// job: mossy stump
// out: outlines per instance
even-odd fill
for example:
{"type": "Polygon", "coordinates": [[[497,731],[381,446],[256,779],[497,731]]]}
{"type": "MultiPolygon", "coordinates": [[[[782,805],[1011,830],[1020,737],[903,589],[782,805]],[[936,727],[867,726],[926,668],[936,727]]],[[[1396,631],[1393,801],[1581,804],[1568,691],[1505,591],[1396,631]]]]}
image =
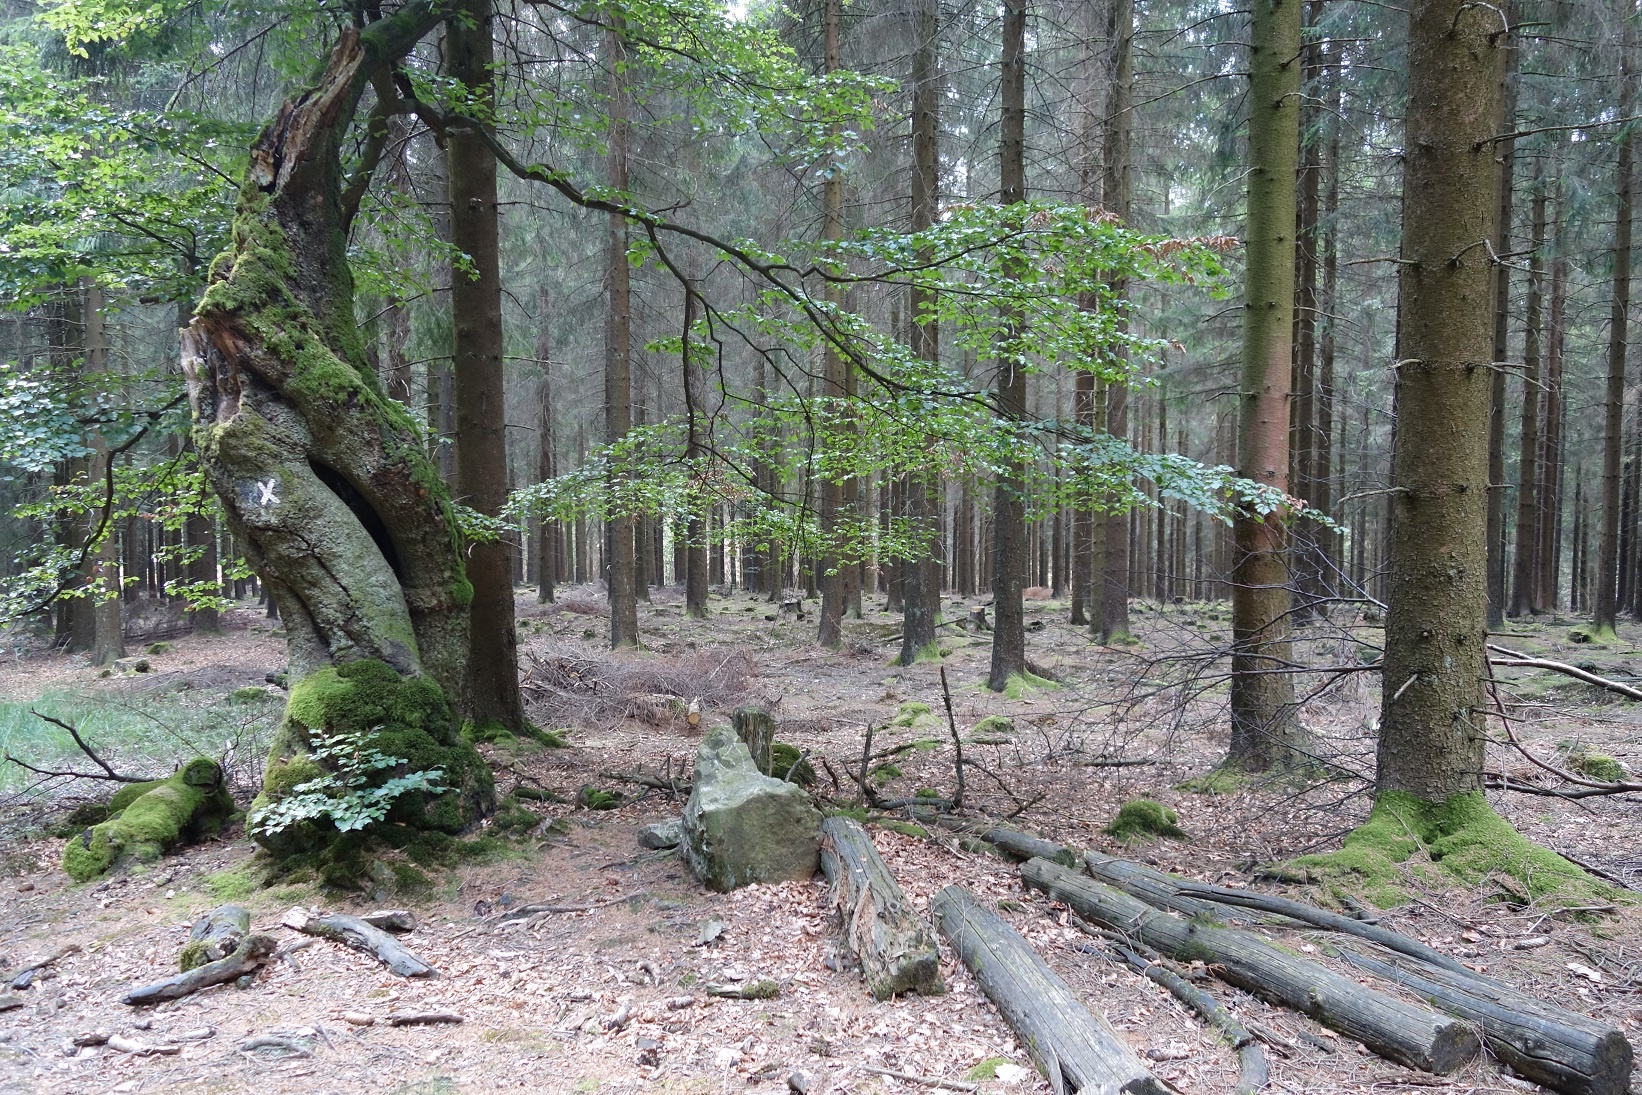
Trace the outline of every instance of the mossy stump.
{"type": "Polygon", "coordinates": [[[109,819],[90,827],[69,839],[63,851],[62,867],[77,883],[98,877],[126,859],[153,861],[175,846],[215,834],[235,810],[220,765],[203,756],[191,761],[168,779],[129,785],[116,794],[109,804],[109,819]]]}
{"type": "Polygon", "coordinates": [[[285,859],[322,849],[342,836],[328,819],[302,820],[274,834],[258,829],[256,822],[262,812],[298,787],[332,774],[312,752],[317,746],[342,734],[364,733],[368,747],[402,762],[371,774],[378,783],[413,772],[441,771],[441,792],[410,791],[395,800],[386,819],[387,825],[450,834],[462,834],[494,809],[494,778],[474,746],[466,741],[441,687],[428,676],[405,676],[381,660],[369,659],[319,669],[293,683],[285,714],[270,750],[262,787],[249,812],[252,837],[277,858],[285,859]]]}

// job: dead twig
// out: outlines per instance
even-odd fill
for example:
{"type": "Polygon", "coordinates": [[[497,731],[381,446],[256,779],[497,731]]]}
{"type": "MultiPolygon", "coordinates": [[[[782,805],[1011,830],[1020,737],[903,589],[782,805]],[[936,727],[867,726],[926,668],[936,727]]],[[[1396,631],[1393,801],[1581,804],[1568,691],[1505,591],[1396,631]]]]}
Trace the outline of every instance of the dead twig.
{"type": "MultiPolygon", "coordinates": [[[[81,736],[76,727],[65,721],[40,712],[31,708],[30,713],[39,718],[66,731],[82,751],[107,774],[100,776],[89,773],[66,773],[78,775],[82,778],[103,779],[125,783],[135,783],[150,782],[148,778],[123,775],[117,772],[95,752],[81,736]]],[[[7,759],[39,774],[39,769],[30,768],[8,755],[7,759]]]]}
{"type": "Polygon", "coordinates": [[[961,738],[957,729],[950,690],[944,664],[938,669],[943,701],[951,735],[956,753],[955,761],[956,789],[951,801],[951,808],[955,810],[961,808],[965,792],[965,766],[961,738]]]}
{"type": "Polygon", "coordinates": [[[979,1090],[979,1084],[973,1082],[921,1076],[869,1065],[860,1065],[861,1070],[870,1074],[896,1079],[923,1086],[939,1089],[972,1092],[979,1090]]]}

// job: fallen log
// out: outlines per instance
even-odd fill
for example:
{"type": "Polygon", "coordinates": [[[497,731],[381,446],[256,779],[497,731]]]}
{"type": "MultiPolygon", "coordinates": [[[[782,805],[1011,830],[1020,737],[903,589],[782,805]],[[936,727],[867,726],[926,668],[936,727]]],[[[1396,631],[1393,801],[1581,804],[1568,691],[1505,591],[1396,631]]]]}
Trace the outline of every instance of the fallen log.
{"type": "Polygon", "coordinates": [[[911,812],[919,821],[939,825],[952,831],[975,837],[1019,860],[1041,858],[1069,866],[1076,866],[1077,852],[1056,843],[1010,827],[950,817],[928,811],[915,810],[911,812]]]}
{"type": "Polygon", "coordinates": [[[351,948],[374,956],[396,974],[406,978],[438,976],[435,969],[404,947],[391,935],[355,916],[338,913],[316,918],[300,908],[293,908],[282,919],[281,923],[300,932],[330,941],[341,943],[351,948]]]}
{"type": "Polygon", "coordinates": [[[1157,962],[1149,960],[1128,947],[1114,944],[1113,949],[1132,968],[1168,991],[1199,1014],[1209,1026],[1217,1032],[1239,1056],[1239,1079],[1232,1095],[1255,1095],[1269,1083],[1269,1071],[1262,1048],[1256,1038],[1221,1004],[1205,991],[1193,985],[1178,974],[1157,962]]]}
{"type": "Polygon", "coordinates": [[[831,817],[822,822],[821,867],[831,886],[831,899],[842,915],[845,941],[858,958],[869,990],[878,1001],[912,991],[924,996],[942,994],[946,989],[940,977],[938,948],[927,921],[914,910],[860,824],[849,817],[831,817]]]}
{"type": "Polygon", "coordinates": [[[1285,897],[1179,879],[1142,865],[1091,851],[1084,856],[1088,873],[1153,905],[1189,916],[1204,915],[1222,919],[1233,911],[1223,906],[1275,914],[1293,921],[1366,939],[1379,945],[1464,976],[1479,976],[1455,959],[1413,939],[1378,925],[1341,915],[1285,897]]]}
{"type": "Polygon", "coordinates": [[[1053,863],[1037,858],[1022,865],[1021,874],[1027,884],[1070,906],[1079,916],[1126,934],[1173,959],[1204,961],[1218,977],[1275,1003],[1295,1009],[1360,1042],[1378,1054],[1408,1066],[1441,1075],[1451,1073],[1478,1050],[1478,1038],[1467,1024],[1374,991],[1319,964],[1282,950],[1249,933],[1202,917],[1189,921],[1149,906],[1135,897],[1053,863]]]}
{"type": "Polygon", "coordinates": [[[1503,667],[1541,669],[1562,674],[1633,700],[1642,700],[1642,689],[1603,677],[1595,673],[1567,663],[1536,657],[1488,643],[1489,659],[1491,665],[1503,667]]]}
{"type": "Polygon", "coordinates": [[[1343,948],[1337,954],[1356,967],[1407,988],[1440,1009],[1478,1025],[1488,1049],[1526,1079],[1570,1095],[1621,1095],[1628,1090],[1633,1063],[1633,1048],[1620,1030],[1591,1018],[1555,1006],[1493,982],[1420,965],[1406,959],[1382,960],[1343,948]]]}
{"type": "Polygon", "coordinates": [[[996,914],[980,906],[969,891],[959,886],[948,886],[931,903],[941,931],[1021,1041],[1033,1061],[1057,1095],[1083,1091],[1104,1095],[1121,1092],[1130,1095],[1166,1095],[1168,1088],[1157,1079],[1105,1021],[1084,1007],[1075,992],[1043,962],[1028,944],[996,914]]]}
{"type": "Polygon", "coordinates": [[[255,934],[246,937],[231,955],[205,964],[161,981],[129,990],[122,998],[122,1002],[131,1006],[143,1006],[181,998],[215,985],[227,983],[258,969],[272,957],[278,944],[271,936],[255,934]]]}
{"type": "Polygon", "coordinates": [[[184,972],[229,956],[236,951],[250,930],[250,912],[241,906],[229,904],[218,907],[201,917],[192,927],[189,941],[183,948],[179,956],[179,968],[184,972]]]}

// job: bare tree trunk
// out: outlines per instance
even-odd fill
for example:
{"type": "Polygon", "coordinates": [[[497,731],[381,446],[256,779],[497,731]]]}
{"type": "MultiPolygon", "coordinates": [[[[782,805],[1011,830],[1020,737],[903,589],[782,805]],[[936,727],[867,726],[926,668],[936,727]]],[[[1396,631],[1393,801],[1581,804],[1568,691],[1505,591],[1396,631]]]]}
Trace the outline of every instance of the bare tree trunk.
{"type": "MultiPolygon", "coordinates": [[[[1321,12],[1321,0],[1307,0],[1303,9],[1306,26],[1315,33],[1302,35],[1299,169],[1294,240],[1295,292],[1293,323],[1290,479],[1291,490],[1309,503],[1315,504],[1316,404],[1316,365],[1318,309],[1318,244],[1321,166],[1316,131],[1320,105],[1317,85],[1321,72],[1321,41],[1315,32],[1321,12]]],[[[1302,624],[1314,616],[1312,597],[1318,575],[1316,525],[1300,521],[1291,533],[1291,621],[1302,624]]]]}
{"type": "MultiPolygon", "coordinates": [[[[456,382],[457,493],[468,506],[487,517],[497,517],[507,500],[505,401],[496,164],[488,145],[474,128],[466,125],[453,128],[448,139],[452,245],[470,267],[452,266],[452,361],[456,382]]],[[[515,734],[529,730],[519,686],[511,556],[504,538],[472,542],[467,549],[467,574],[472,590],[468,694],[471,719],[480,732],[493,725],[515,734]]],[[[461,17],[448,20],[445,45],[448,74],[465,85],[482,113],[495,98],[491,70],[494,60],[492,0],[464,0],[461,17]]]]}
{"type": "MultiPolygon", "coordinates": [[[[696,291],[692,283],[685,283],[684,292],[683,333],[681,360],[687,419],[686,460],[697,473],[705,475],[700,465],[708,458],[705,440],[704,374],[698,362],[692,331],[695,323],[696,291]]],[[[692,618],[705,618],[708,614],[708,587],[709,583],[706,502],[691,502],[685,523],[685,559],[686,615],[692,618]]]]}
{"type": "MultiPolygon", "coordinates": [[[[1133,71],[1134,0],[1112,0],[1108,10],[1108,40],[1112,49],[1111,80],[1105,113],[1103,143],[1102,203],[1107,211],[1126,222],[1130,213],[1129,160],[1131,122],[1129,109],[1133,71]]],[[[1129,513],[1117,512],[1096,520],[1104,528],[1098,533],[1100,566],[1094,568],[1099,588],[1091,593],[1099,599],[1100,611],[1092,614],[1092,627],[1103,644],[1130,639],[1128,603],[1130,588],[1129,513]]],[[[1128,387],[1122,382],[1100,385],[1104,392],[1105,420],[1104,431],[1119,439],[1128,436],[1128,387]]],[[[1115,278],[1111,288],[1118,299],[1125,295],[1124,280],[1115,278]]],[[[1120,330],[1127,332],[1128,316],[1117,317],[1120,330]]],[[[1126,356],[1121,347],[1115,349],[1117,356],[1126,356]]]]}
{"type": "MultiPolygon", "coordinates": [[[[608,214],[605,258],[607,302],[605,329],[604,397],[606,444],[616,445],[627,435],[632,423],[629,262],[626,217],[619,212],[608,214]]],[[[636,647],[639,642],[637,615],[635,521],[623,502],[617,502],[617,510],[608,517],[605,531],[609,554],[606,575],[611,618],[611,648],[636,647]]],[[[619,194],[627,191],[628,87],[624,68],[627,54],[620,16],[614,16],[605,37],[609,70],[607,184],[619,194]]],[[[613,495],[619,495],[624,484],[620,472],[614,472],[609,485],[613,495]]]]}
{"type": "MultiPolygon", "coordinates": [[[[1024,480],[1022,457],[1013,454],[999,474],[995,494],[994,509],[996,560],[993,586],[995,618],[988,689],[1003,692],[1010,678],[1025,671],[1023,583],[1025,567],[1024,480]]],[[[1025,201],[1024,162],[1026,0],[1004,0],[1003,47],[1000,81],[1000,203],[1006,205],[1025,201]]],[[[1026,398],[1026,362],[1012,351],[999,360],[995,394],[995,411],[1000,417],[1014,422],[1024,418],[1026,398]]]]}
{"type": "MultiPolygon", "coordinates": [[[[844,609],[844,563],[835,547],[840,536],[844,506],[844,487],[836,472],[827,472],[819,483],[819,524],[824,547],[818,564],[821,572],[821,598],[817,638],[820,646],[834,650],[842,645],[842,620],[844,609]]],[[[830,430],[840,429],[843,415],[847,364],[830,341],[823,341],[822,395],[830,430]]],[[[823,182],[823,237],[830,244],[843,238],[843,193],[842,164],[830,163],[823,182]]],[[[823,0],[824,69],[829,75],[842,69],[840,49],[841,0],[823,0]]],[[[829,282],[826,291],[828,303],[837,308],[842,304],[842,288],[829,282]]]]}
{"type": "MultiPolygon", "coordinates": [[[[1603,446],[1601,522],[1593,630],[1599,634],[1612,634],[1617,620],[1618,603],[1616,597],[1618,561],[1619,485],[1631,277],[1635,137],[1632,125],[1624,126],[1620,134],[1616,169],[1614,250],[1603,446]]],[[[1635,111],[1633,57],[1636,47],[1633,17],[1626,17],[1621,69],[1618,117],[1628,118],[1635,111]]],[[[1553,275],[1553,298],[1557,283],[1553,275]]],[[[1553,306],[1553,326],[1557,326],[1553,306]]]]}
{"type": "Polygon", "coordinates": [[[1504,47],[1499,11],[1472,6],[1465,0],[1436,0],[1411,8],[1409,26],[1409,108],[1407,112],[1394,441],[1389,501],[1388,603],[1376,793],[1405,792],[1428,802],[1480,787],[1485,740],[1488,419],[1492,393],[1491,371],[1477,366],[1491,359],[1494,275],[1481,241],[1493,239],[1500,181],[1493,149],[1504,47]]]}
{"type": "MultiPolygon", "coordinates": [[[[93,632],[91,660],[94,665],[107,666],[125,655],[118,551],[113,525],[103,528],[102,535],[89,558],[93,632]]],[[[103,384],[109,383],[109,344],[106,322],[106,299],[104,290],[95,280],[88,278],[84,280],[85,352],[85,372],[89,378],[103,378],[103,384]]],[[[100,429],[95,429],[90,436],[91,455],[87,463],[87,478],[92,485],[106,482],[110,458],[106,438],[100,429]]]]}
{"type": "MultiPolygon", "coordinates": [[[[556,455],[556,435],[553,416],[551,344],[547,320],[550,301],[544,288],[539,297],[542,321],[537,333],[536,354],[542,373],[538,395],[537,432],[538,443],[537,476],[539,482],[547,482],[557,476],[556,455]]],[[[561,532],[558,519],[544,518],[537,523],[537,579],[539,603],[552,603],[555,598],[555,584],[559,577],[561,532]]]]}
{"type": "Polygon", "coordinates": [[[1555,613],[1559,599],[1562,499],[1561,490],[1564,442],[1565,402],[1563,396],[1563,354],[1566,325],[1566,290],[1567,262],[1560,258],[1553,262],[1545,376],[1544,408],[1537,492],[1540,512],[1536,520],[1540,538],[1536,553],[1538,567],[1536,580],[1538,591],[1536,599],[1549,612],[1555,613]]]}
{"type": "MultiPolygon", "coordinates": [[[[1509,330],[1511,315],[1511,271],[1514,264],[1502,261],[1495,266],[1493,365],[1489,442],[1488,527],[1488,627],[1494,631],[1503,625],[1507,601],[1505,529],[1505,498],[1506,370],[1504,365],[1509,355],[1509,330]]],[[[1514,138],[1498,144],[1500,182],[1498,221],[1493,245],[1498,255],[1510,254],[1514,199],[1514,138]]],[[[1498,131],[1505,134],[1515,130],[1517,83],[1520,45],[1514,38],[1507,42],[1501,92],[1502,114],[1498,131]]],[[[1515,5],[1509,0],[1503,5],[1509,25],[1515,27],[1515,5]]]]}
{"type": "Polygon", "coordinates": [[[1542,311],[1547,214],[1547,194],[1544,180],[1536,175],[1532,185],[1530,270],[1527,293],[1523,365],[1523,394],[1521,407],[1515,548],[1510,616],[1537,613],[1542,607],[1536,603],[1537,550],[1539,543],[1536,462],[1538,458],[1542,311]]]}
{"type": "MultiPolygon", "coordinates": [[[[919,0],[914,15],[915,46],[911,60],[913,167],[911,178],[910,228],[915,232],[925,231],[934,225],[939,198],[938,106],[942,88],[939,71],[938,0],[919,0]]],[[[897,663],[910,666],[936,639],[941,569],[938,548],[938,517],[934,495],[937,479],[928,471],[914,471],[902,480],[906,513],[914,527],[914,535],[922,549],[918,556],[899,563],[903,612],[902,646],[897,663]]],[[[920,358],[933,363],[939,360],[938,326],[932,314],[937,302],[932,293],[914,286],[909,294],[907,321],[910,346],[920,358]]]]}
{"type": "MultiPolygon", "coordinates": [[[[1300,50],[1301,0],[1256,0],[1252,33],[1250,156],[1244,331],[1239,438],[1239,475],[1281,490],[1287,490],[1290,362],[1292,322],[1298,143],[1300,72],[1294,61],[1300,50]]],[[[1303,736],[1295,709],[1292,677],[1286,672],[1291,656],[1287,555],[1282,515],[1241,512],[1234,516],[1232,720],[1228,765],[1258,772],[1303,763],[1303,736]]]]}

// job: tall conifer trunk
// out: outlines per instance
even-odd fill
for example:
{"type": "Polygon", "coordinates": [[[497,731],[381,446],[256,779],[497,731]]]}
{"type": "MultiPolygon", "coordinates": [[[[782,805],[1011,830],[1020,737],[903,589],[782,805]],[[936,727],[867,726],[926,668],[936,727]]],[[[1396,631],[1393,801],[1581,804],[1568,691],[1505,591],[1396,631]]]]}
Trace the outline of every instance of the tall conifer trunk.
{"type": "MultiPolygon", "coordinates": [[[[1488,551],[1488,626],[1491,631],[1503,626],[1507,603],[1505,524],[1506,482],[1505,436],[1507,390],[1506,383],[1510,322],[1512,314],[1511,287],[1512,262],[1499,262],[1495,269],[1493,352],[1494,371],[1491,396],[1489,440],[1488,551]]],[[[1514,138],[1499,143],[1499,205],[1494,244],[1496,255],[1510,254],[1514,203],[1514,138]]],[[[1507,42],[1501,90],[1501,134],[1514,131],[1516,124],[1516,88],[1520,46],[1514,39],[1507,42]]],[[[1515,5],[1508,0],[1503,7],[1514,28],[1515,24],[1515,5]]]]}
{"type": "MultiPolygon", "coordinates": [[[[614,211],[607,215],[604,391],[606,444],[617,445],[627,434],[632,424],[630,284],[626,216],[614,211]]],[[[638,646],[635,521],[630,511],[612,514],[605,529],[609,548],[606,577],[611,616],[610,644],[614,648],[638,646]]],[[[609,70],[607,184],[619,194],[627,191],[628,98],[625,43],[619,17],[614,16],[605,37],[609,70]]],[[[622,484],[614,475],[610,487],[618,491],[622,484]]]]}
{"type": "MultiPolygon", "coordinates": [[[[1592,629],[1599,634],[1612,633],[1617,619],[1617,600],[1620,473],[1624,395],[1631,284],[1635,136],[1633,124],[1621,128],[1615,174],[1615,224],[1603,447],[1601,521],[1592,629]]],[[[1618,117],[1630,119],[1635,107],[1633,57],[1636,47],[1633,10],[1626,16],[1623,40],[1618,117]]]]}
{"type": "MultiPolygon", "coordinates": [[[[1104,113],[1101,200],[1105,209],[1126,223],[1130,216],[1129,157],[1131,122],[1129,110],[1133,69],[1134,0],[1111,0],[1107,37],[1112,50],[1111,81],[1104,113]]],[[[1098,588],[1093,594],[1099,601],[1099,611],[1092,614],[1091,630],[1103,644],[1129,640],[1130,546],[1130,514],[1118,511],[1095,520],[1101,527],[1095,532],[1092,553],[1098,564],[1091,564],[1098,588]]],[[[1103,420],[1096,429],[1120,439],[1127,437],[1129,390],[1124,382],[1098,384],[1096,415],[1103,420]]],[[[1115,297],[1122,298],[1126,288],[1125,279],[1114,279],[1111,288],[1115,297]]],[[[1121,330],[1127,332],[1128,317],[1120,315],[1117,320],[1121,330]]],[[[1120,346],[1115,356],[1126,356],[1120,346]]]]}
{"type": "MultiPolygon", "coordinates": [[[[1250,99],[1251,109],[1245,306],[1239,437],[1239,475],[1281,490],[1287,490],[1290,362],[1295,269],[1296,177],[1299,138],[1301,0],[1255,0],[1252,33],[1250,99]]],[[[1293,679],[1284,671],[1291,660],[1288,571],[1282,514],[1237,513],[1234,518],[1231,744],[1226,764],[1258,772],[1299,763],[1302,733],[1294,710],[1293,679]]]]}
{"type": "MultiPolygon", "coordinates": [[[[844,486],[834,469],[821,479],[819,515],[822,537],[829,545],[819,561],[821,594],[817,640],[822,647],[836,649],[842,645],[842,620],[845,607],[844,563],[835,546],[844,528],[844,486]]],[[[832,430],[842,429],[847,364],[831,341],[823,342],[822,392],[832,430]]],[[[843,240],[843,164],[834,158],[827,165],[823,181],[823,238],[831,244],[843,240]]],[[[825,71],[830,74],[842,69],[840,42],[842,0],[823,0],[823,47],[825,71]]],[[[843,295],[840,285],[829,283],[826,289],[827,300],[834,308],[842,307],[843,295]]]]}
{"type": "Polygon", "coordinates": [[[1409,77],[1395,404],[1397,417],[1391,470],[1387,572],[1388,603],[1376,793],[1405,792],[1429,802],[1481,786],[1485,736],[1488,421],[1492,394],[1494,272],[1484,241],[1493,240],[1500,182],[1492,142],[1500,115],[1498,97],[1505,36],[1499,10],[1458,0],[1432,0],[1410,8],[1409,77]]]}
{"type": "Polygon", "coordinates": [[[1540,381],[1544,271],[1543,258],[1547,227],[1547,194],[1544,180],[1536,174],[1532,186],[1531,213],[1531,250],[1526,305],[1523,359],[1523,389],[1519,425],[1519,460],[1517,482],[1515,548],[1512,571],[1512,587],[1509,613],[1512,617],[1540,612],[1543,607],[1537,603],[1536,562],[1539,543],[1537,488],[1538,481],[1540,381]]]}
{"type": "MultiPolygon", "coordinates": [[[[1010,677],[1025,671],[1023,583],[1026,576],[1023,457],[1013,452],[998,477],[994,498],[995,566],[993,585],[995,619],[988,687],[995,692],[1004,691],[1010,677]]],[[[1000,203],[1006,205],[1025,201],[1024,161],[1026,0],[1005,0],[1000,95],[1000,203]]],[[[997,415],[1015,422],[1024,417],[1026,400],[1026,363],[1012,349],[999,359],[994,399],[997,415]]]]}

